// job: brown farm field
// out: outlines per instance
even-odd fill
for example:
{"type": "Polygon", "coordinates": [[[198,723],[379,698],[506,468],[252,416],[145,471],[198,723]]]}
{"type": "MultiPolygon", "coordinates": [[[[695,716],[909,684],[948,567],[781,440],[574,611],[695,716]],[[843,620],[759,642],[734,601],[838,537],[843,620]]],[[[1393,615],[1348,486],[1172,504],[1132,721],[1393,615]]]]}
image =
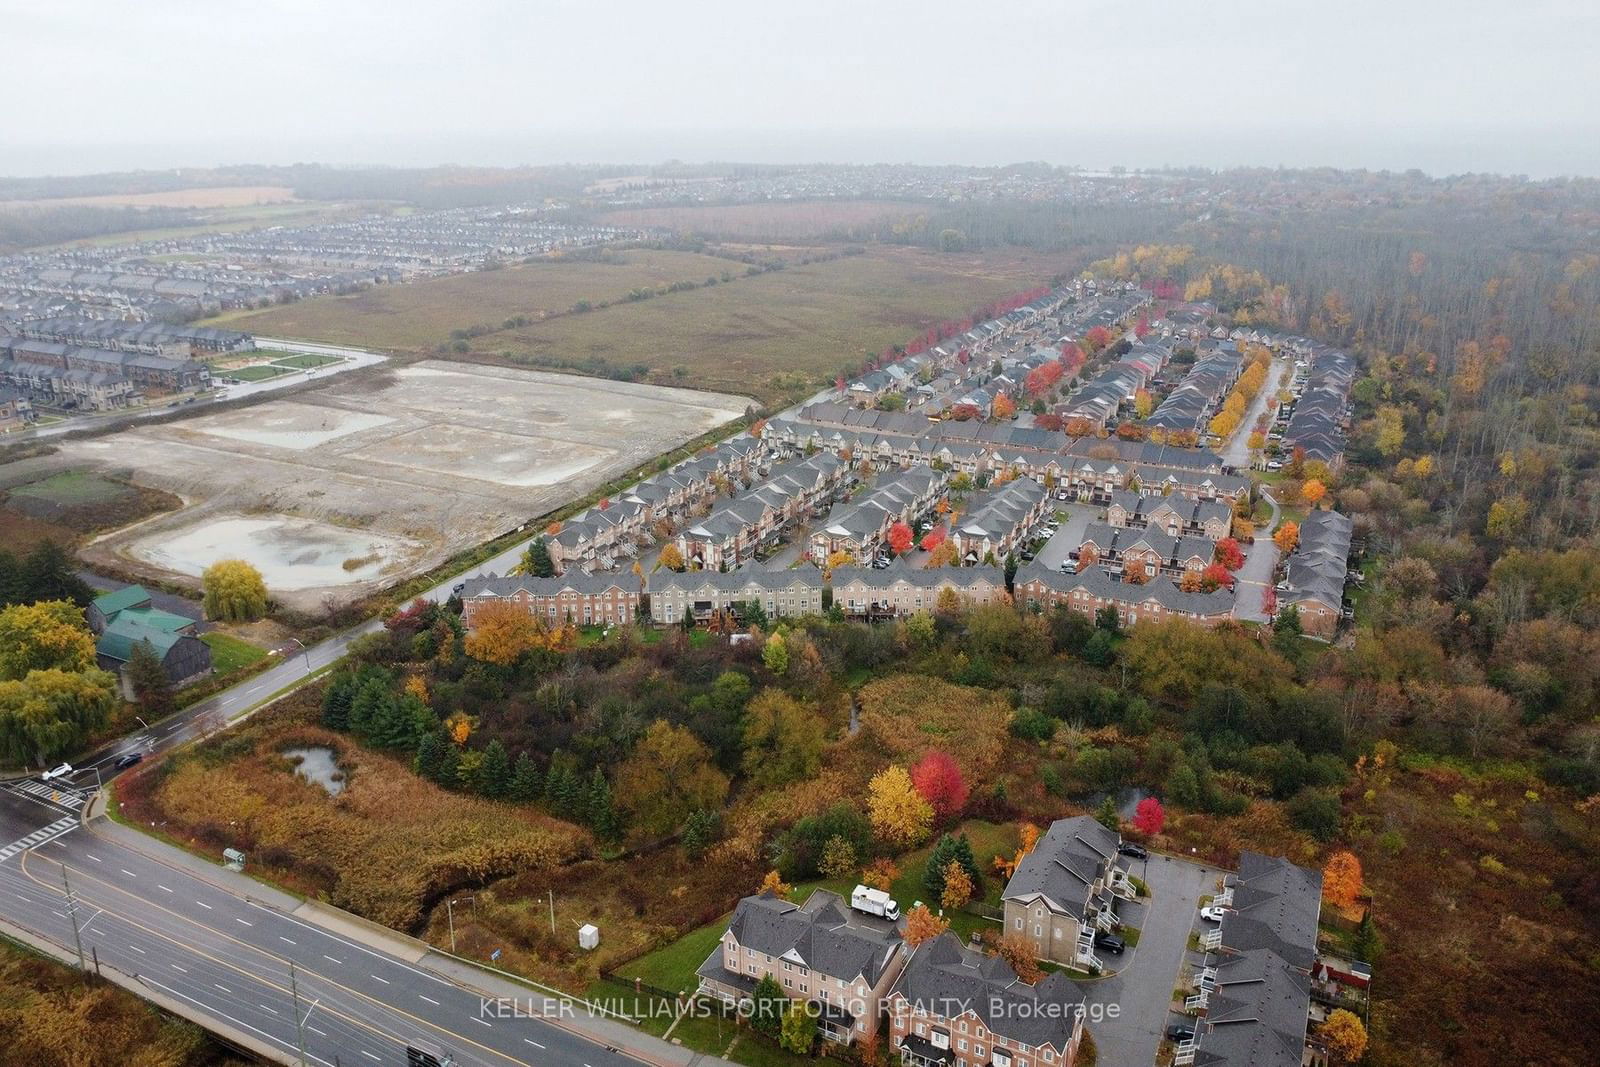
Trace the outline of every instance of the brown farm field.
{"type": "Polygon", "coordinates": [[[582,315],[571,315],[481,337],[472,342],[475,354],[531,364],[585,366],[601,360],[612,366],[645,365],[653,379],[713,390],[733,387],[769,402],[796,397],[831,380],[842,368],[944,321],[1043,281],[1073,265],[1069,256],[1023,252],[942,255],[917,249],[874,247],[865,254],[832,259],[739,279],[732,283],[623,304],[582,315]]]}
{"type": "Polygon", "coordinates": [[[921,205],[894,201],[821,201],[814,201],[688,206],[673,206],[621,209],[601,214],[600,221],[623,227],[664,227],[679,233],[743,239],[803,239],[825,237],[852,237],[858,233],[869,234],[886,222],[918,214],[921,205]]]}
{"type": "Polygon", "coordinates": [[[514,316],[536,319],[567,311],[584,299],[594,304],[624,300],[631,289],[700,281],[727,271],[744,272],[745,265],[729,259],[684,252],[638,249],[613,254],[600,259],[553,258],[494,270],[429,279],[398,285],[375,287],[353,295],[320,297],[257,312],[221,315],[207,322],[260,334],[357,345],[411,352],[430,352],[451,339],[451,331],[483,325],[497,327],[514,316]]]}

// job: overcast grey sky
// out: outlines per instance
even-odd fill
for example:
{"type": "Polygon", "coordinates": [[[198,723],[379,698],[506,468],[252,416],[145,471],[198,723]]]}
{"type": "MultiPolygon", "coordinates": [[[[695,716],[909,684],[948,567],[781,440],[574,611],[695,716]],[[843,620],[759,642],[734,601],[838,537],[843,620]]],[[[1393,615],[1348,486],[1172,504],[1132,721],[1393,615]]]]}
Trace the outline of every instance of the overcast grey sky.
{"type": "Polygon", "coordinates": [[[514,163],[700,160],[1000,163],[1028,159],[1096,166],[1311,164],[1531,174],[1600,173],[1600,0],[1056,0],[801,0],[590,0],[0,0],[6,48],[0,63],[0,174],[34,174],[245,162],[514,163]]]}

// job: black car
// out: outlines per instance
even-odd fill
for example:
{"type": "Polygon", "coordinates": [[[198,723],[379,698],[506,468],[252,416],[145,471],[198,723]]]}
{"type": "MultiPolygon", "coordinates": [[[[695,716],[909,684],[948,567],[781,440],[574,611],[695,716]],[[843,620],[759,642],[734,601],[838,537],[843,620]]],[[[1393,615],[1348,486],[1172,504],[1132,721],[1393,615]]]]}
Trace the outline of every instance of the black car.
{"type": "Polygon", "coordinates": [[[1166,1037],[1170,1040],[1177,1042],[1192,1040],[1196,1031],[1192,1026],[1181,1023],[1173,1023],[1166,1028],[1166,1037]]]}
{"type": "Polygon", "coordinates": [[[1126,944],[1123,938],[1109,933],[1100,933],[1095,936],[1094,941],[1095,946],[1113,954],[1120,954],[1126,949],[1126,944]]]}
{"type": "Polygon", "coordinates": [[[1138,859],[1148,859],[1149,854],[1146,848],[1136,843],[1129,842],[1119,845],[1118,852],[1122,855],[1138,859]]]}
{"type": "Polygon", "coordinates": [[[120,770],[129,768],[141,762],[144,757],[142,753],[138,752],[130,752],[118,758],[114,764],[115,769],[120,770]]]}

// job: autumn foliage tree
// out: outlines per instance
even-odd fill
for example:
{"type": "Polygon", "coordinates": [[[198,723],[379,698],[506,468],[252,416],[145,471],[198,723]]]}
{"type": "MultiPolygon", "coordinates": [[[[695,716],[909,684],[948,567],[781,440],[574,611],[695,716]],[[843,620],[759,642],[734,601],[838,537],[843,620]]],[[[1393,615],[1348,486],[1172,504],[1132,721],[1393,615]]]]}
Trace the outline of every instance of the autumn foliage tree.
{"type": "Polygon", "coordinates": [[[911,770],[911,779],[917,791],[932,808],[936,819],[943,821],[959,816],[966,806],[969,791],[959,767],[951,756],[940,750],[932,749],[911,770]]]}
{"type": "Polygon", "coordinates": [[[891,765],[870,780],[868,801],[869,817],[875,833],[890,845],[903,848],[916,845],[927,837],[933,820],[933,808],[916,789],[907,770],[897,765],[891,765]]]}
{"type": "Polygon", "coordinates": [[[891,526],[887,536],[889,546],[896,555],[902,555],[911,548],[914,542],[914,533],[908,524],[904,522],[896,522],[891,526]]]}
{"type": "Polygon", "coordinates": [[[1332,1011],[1317,1032],[1322,1041],[1327,1048],[1333,1063],[1341,1065],[1355,1064],[1364,1056],[1368,1043],[1368,1034],[1359,1017],[1349,1010],[1340,1008],[1332,1011]]]}
{"type": "Polygon", "coordinates": [[[944,874],[944,885],[940,900],[942,908],[949,910],[960,910],[973,898],[974,886],[971,877],[959,860],[952,859],[946,866],[944,874]]]}
{"type": "Polygon", "coordinates": [[[1315,508],[1327,495],[1326,485],[1318,479],[1308,479],[1301,486],[1300,493],[1301,499],[1310,507],[1315,508]]]}
{"type": "Polygon", "coordinates": [[[862,882],[870,887],[884,891],[888,891],[900,874],[898,866],[890,859],[886,857],[880,857],[872,862],[863,873],[862,882]]]}
{"type": "Polygon", "coordinates": [[[1272,537],[1275,544],[1282,553],[1287,554],[1293,552],[1299,542],[1299,529],[1298,524],[1292,521],[1284,521],[1273,533],[1272,537]]]}
{"type": "Polygon", "coordinates": [[[937,937],[948,929],[949,921],[934,915],[925,905],[919,904],[907,912],[903,940],[913,948],[937,937]]]}
{"type": "Polygon", "coordinates": [[[1033,944],[1024,934],[1008,933],[996,942],[994,954],[1000,956],[1009,964],[1020,980],[1028,984],[1036,983],[1044,974],[1038,964],[1033,944]]]}
{"type": "Polygon", "coordinates": [[[491,602],[480,607],[474,616],[472,629],[465,638],[464,649],[471,658],[500,666],[511,666],[531,651],[566,652],[576,644],[576,634],[567,626],[551,628],[519,605],[503,602],[491,602]]]}
{"type": "Polygon", "coordinates": [[[1230,571],[1236,571],[1244,565],[1244,556],[1237,541],[1231,537],[1221,538],[1216,544],[1214,551],[1214,560],[1230,571]]]}
{"type": "Polygon", "coordinates": [[[1201,591],[1210,592],[1219,588],[1232,589],[1234,582],[1234,577],[1221,563],[1212,563],[1203,569],[1199,576],[1199,586],[1201,591]]]}
{"type": "Polygon", "coordinates": [[[997,419],[1008,419],[1016,413],[1016,404],[1008,394],[1000,393],[995,398],[992,405],[992,414],[997,419]]]}
{"type": "Polygon", "coordinates": [[[658,566],[677,572],[683,571],[685,567],[685,561],[680,551],[675,543],[669,542],[663,546],[658,558],[658,566]]]}
{"type": "Polygon", "coordinates": [[[792,886],[784,882],[778,870],[772,869],[767,872],[758,890],[758,894],[770,893],[780,898],[787,898],[792,891],[792,886]]]}
{"type": "Polygon", "coordinates": [[[218,560],[202,572],[203,605],[207,618],[229,621],[248,621],[260,618],[267,611],[268,599],[267,590],[259,570],[243,559],[218,560]]]}
{"type": "Polygon", "coordinates": [[[1132,822],[1134,829],[1147,836],[1153,836],[1160,833],[1165,824],[1165,812],[1161,803],[1156,797],[1150,796],[1141,800],[1136,807],[1134,818],[1132,822]]]}
{"type": "Polygon", "coordinates": [[[925,551],[932,551],[947,539],[947,535],[944,527],[938,526],[926,533],[921,540],[920,547],[925,551]]]}
{"type": "Polygon", "coordinates": [[[1338,850],[1330,856],[1323,870],[1323,896],[1329,903],[1342,910],[1348,910],[1354,907],[1363,885],[1363,872],[1358,858],[1349,850],[1338,850]]]}

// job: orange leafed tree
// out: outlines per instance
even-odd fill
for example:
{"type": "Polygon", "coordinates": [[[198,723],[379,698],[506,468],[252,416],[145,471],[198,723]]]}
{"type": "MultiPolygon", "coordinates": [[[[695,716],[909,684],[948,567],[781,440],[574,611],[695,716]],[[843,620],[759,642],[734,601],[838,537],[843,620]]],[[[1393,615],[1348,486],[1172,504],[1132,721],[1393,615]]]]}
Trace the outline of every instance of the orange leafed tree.
{"type": "Polygon", "coordinates": [[[472,629],[465,639],[465,651],[471,658],[501,666],[510,666],[541,644],[541,627],[526,609],[516,604],[491,602],[482,606],[475,614],[472,629]]]}
{"type": "Polygon", "coordinates": [[[993,416],[998,419],[1009,419],[1016,411],[1016,405],[1009,395],[1002,393],[995,397],[992,406],[993,416]]]}
{"type": "Polygon", "coordinates": [[[926,906],[918,904],[907,915],[903,937],[907,944],[915,947],[938,936],[947,930],[949,925],[947,921],[932,914],[926,906]]]}
{"type": "Polygon", "coordinates": [[[1340,850],[1331,855],[1323,870],[1323,895],[1328,902],[1343,910],[1348,910],[1355,905],[1363,884],[1363,872],[1358,858],[1349,850],[1340,850]]]}
{"type": "Polygon", "coordinates": [[[1028,984],[1033,984],[1041,978],[1043,973],[1036,960],[1034,946],[1026,936],[1013,933],[1001,938],[995,946],[995,954],[1005,959],[1015,972],[1020,980],[1028,984]]]}
{"type": "Polygon", "coordinates": [[[964,907],[971,900],[974,890],[971,878],[959,860],[953,858],[945,868],[945,882],[940,902],[943,909],[956,910],[964,907]]]}
{"type": "Polygon", "coordinates": [[[1302,484],[1300,494],[1303,500],[1308,506],[1315,507],[1326,497],[1327,491],[1324,483],[1316,479],[1309,479],[1302,484]]]}
{"type": "Polygon", "coordinates": [[[862,882],[872,888],[884,891],[888,891],[900,873],[898,866],[890,859],[885,857],[874,860],[867,868],[863,874],[862,882]]]}
{"type": "Polygon", "coordinates": [[[1286,554],[1292,552],[1298,544],[1299,532],[1298,524],[1292,521],[1284,521],[1273,533],[1273,541],[1280,551],[1286,554]]]}
{"type": "Polygon", "coordinates": [[[1009,879],[1024,858],[1035,846],[1040,834],[1039,828],[1031,823],[1022,823],[1019,832],[1019,847],[1013,856],[1009,859],[1003,856],[994,856],[993,866],[1004,878],[1009,879]]]}
{"type": "Polygon", "coordinates": [[[768,871],[757,893],[771,893],[780,898],[787,898],[793,887],[783,881],[779,872],[775,869],[768,871]]]}

